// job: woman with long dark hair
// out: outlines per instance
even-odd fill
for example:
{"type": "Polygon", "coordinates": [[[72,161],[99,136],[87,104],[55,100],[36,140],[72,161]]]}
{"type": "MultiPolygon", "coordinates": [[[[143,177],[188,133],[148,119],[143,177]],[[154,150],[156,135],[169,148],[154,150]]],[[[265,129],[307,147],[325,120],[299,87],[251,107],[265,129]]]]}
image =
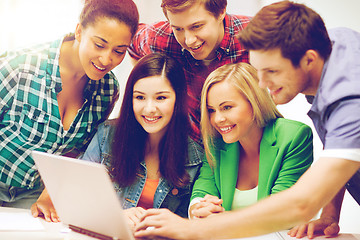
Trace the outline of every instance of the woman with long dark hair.
{"type": "Polygon", "coordinates": [[[174,59],[163,54],[155,53],[143,57],[132,70],[127,82],[119,118],[107,121],[99,127],[98,131],[84,154],[83,159],[104,164],[108,167],[116,189],[128,216],[131,224],[135,224],[144,210],[150,208],[166,208],[183,217],[187,217],[189,201],[194,179],[197,177],[203,155],[202,147],[200,146],[188,136],[190,127],[186,101],[187,95],[183,69],[174,59]]]}

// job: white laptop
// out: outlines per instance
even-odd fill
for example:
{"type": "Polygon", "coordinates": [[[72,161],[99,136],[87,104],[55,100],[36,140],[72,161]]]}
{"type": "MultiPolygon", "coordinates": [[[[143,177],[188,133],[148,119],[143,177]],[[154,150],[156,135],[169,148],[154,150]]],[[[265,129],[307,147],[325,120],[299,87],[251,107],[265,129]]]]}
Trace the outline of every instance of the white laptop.
{"type": "Polygon", "coordinates": [[[32,155],[41,177],[50,196],[57,212],[62,222],[67,225],[73,230],[90,236],[102,239],[134,239],[131,231],[127,223],[119,200],[115,192],[113,185],[105,167],[103,165],[91,162],[36,151],[32,151],[32,155]]]}

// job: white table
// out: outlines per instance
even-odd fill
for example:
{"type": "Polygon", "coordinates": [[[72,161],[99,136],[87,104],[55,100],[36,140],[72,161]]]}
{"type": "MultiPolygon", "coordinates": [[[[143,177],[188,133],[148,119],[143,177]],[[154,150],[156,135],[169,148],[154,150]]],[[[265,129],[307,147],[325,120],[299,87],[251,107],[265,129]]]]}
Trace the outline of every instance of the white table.
{"type": "MultiPolygon", "coordinates": [[[[49,223],[42,219],[39,220],[45,229],[33,231],[0,231],[0,239],[3,240],[95,240],[95,238],[89,237],[75,232],[69,231],[69,229],[61,223],[49,223]]],[[[282,231],[279,233],[275,233],[267,235],[250,238],[242,239],[243,240],[296,240],[296,238],[292,238],[287,236],[286,231],[282,231]]],[[[339,235],[339,237],[332,239],[345,240],[360,240],[360,235],[360,229],[355,232],[359,232],[359,233],[344,233],[339,235]]],[[[30,214],[30,210],[22,209],[0,207],[0,213],[25,213],[30,214]]],[[[322,237],[318,237],[314,240],[320,240],[324,239],[329,240],[329,238],[322,237]]]]}

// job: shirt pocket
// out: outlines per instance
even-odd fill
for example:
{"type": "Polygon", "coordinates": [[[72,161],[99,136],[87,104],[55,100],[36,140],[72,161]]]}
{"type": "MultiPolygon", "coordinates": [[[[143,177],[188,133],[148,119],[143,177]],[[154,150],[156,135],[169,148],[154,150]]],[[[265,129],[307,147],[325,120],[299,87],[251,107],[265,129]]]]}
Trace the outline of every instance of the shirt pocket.
{"type": "Polygon", "coordinates": [[[20,132],[19,136],[25,140],[28,144],[29,142],[34,144],[40,142],[42,138],[43,139],[46,138],[47,125],[49,121],[49,115],[44,111],[33,106],[29,104],[24,104],[20,118],[20,123],[19,121],[20,128],[20,132]]]}

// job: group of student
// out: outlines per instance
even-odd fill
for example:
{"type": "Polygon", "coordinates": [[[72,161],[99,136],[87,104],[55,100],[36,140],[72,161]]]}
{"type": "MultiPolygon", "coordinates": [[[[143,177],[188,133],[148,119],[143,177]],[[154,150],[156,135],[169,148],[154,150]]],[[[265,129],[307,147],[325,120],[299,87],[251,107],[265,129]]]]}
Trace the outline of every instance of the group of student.
{"type": "Polygon", "coordinates": [[[307,6],[289,1],[282,1],[263,7],[253,18],[226,14],[227,0],[162,0],[162,8],[167,20],[151,24],[140,24],[136,5],[130,0],[86,0],[74,33],[53,42],[26,49],[4,53],[0,58],[0,200],[2,206],[30,208],[35,217],[42,216],[48,221],[60,221],[31,157],[31,151],[35,150],[76,157],[106,165],[117,193],[136,237],[161,237],[179,239],[202,239],[247,237],[292,228],[288,233],[292,236],[301,237],[307,234],[311,239],[317,231],[328,236],[339,233],[339,217],[345,186],[360,205],[360,85],[357,78],[360,74],[360,34],[344,27],[327,31],[321,17],[307,6]],[[299,93],[305,94],[312,107],[308,113],[325,148],[320,157],[313,165],[313,146],[311,129],[305,124],[283,118],[275,104],[286,104],[299,93]],[[118,119],[107,120],[118,97],[119,85],[111,70],[122,62],[127,51],[136,62],[128,78],[118,119]],[[322,208],[319,220],[309,221],[322,208]]]}

